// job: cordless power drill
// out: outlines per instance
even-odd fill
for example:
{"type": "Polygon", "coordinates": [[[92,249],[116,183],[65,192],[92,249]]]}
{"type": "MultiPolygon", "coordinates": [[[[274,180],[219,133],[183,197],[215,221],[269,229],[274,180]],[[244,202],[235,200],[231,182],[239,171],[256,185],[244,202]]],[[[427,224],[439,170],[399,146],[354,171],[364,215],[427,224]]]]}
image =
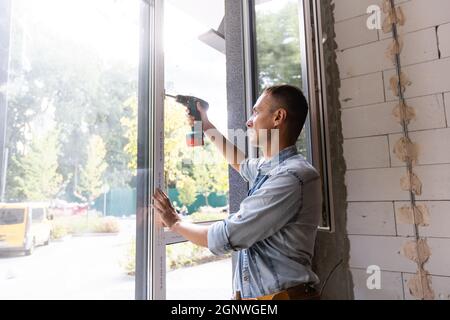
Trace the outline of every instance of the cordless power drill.
{"type": "MultiPolygon", "coordinates": [[[[200,112],[197,109],[197,102],[201,102],[200,103],[204,110],[208,110],[209,104],[205,101],[201,99],[191,96],[187,96],[179,95],[175,96],[167,94],[165,95],[169,97],[174,98],[176,102],[182,104],[188,108],[189,114],[194,117],[194,123],[202,120],[200,112]]],[[[204,136],[203,127],[201,123],[198,129],[198,125],[191,126],[191,131],[186,136],[186,141],[187,145],[191,147],[200,146],[204,146],[204,136]]]]}

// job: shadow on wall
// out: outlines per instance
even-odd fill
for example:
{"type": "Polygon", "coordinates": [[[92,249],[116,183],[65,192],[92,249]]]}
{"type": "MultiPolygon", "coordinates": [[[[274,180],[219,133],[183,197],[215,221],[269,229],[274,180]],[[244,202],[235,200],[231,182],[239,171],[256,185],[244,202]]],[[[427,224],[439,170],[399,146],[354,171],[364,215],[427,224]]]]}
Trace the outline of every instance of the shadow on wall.
{"type": "Polygon", "coordinates": [[[323,49],[325,68],[325,82],[327,94],[326,101],[326,110],[328,114],[328,121],[330,141],[329,140],[331,158],[332,174],[333,205],[334,211],[334,232],[320,231],[316,239],[315,256],[313,260],[313,268],[321,280],[322,294],[322,299],[354,299],[352,278],[349,268],[349,255],[350,245],[347,234],[347,210],[345,178],[346,166],[343,154],[343,140],[341,118],[341,108],[339,97],[340,80],[336,54],[337,44],[335,40],[334,19],[334,9],[335,5],[332,0],[320,0],[321,8],[322,29],[326,39],[323,45],[323,49]]]}

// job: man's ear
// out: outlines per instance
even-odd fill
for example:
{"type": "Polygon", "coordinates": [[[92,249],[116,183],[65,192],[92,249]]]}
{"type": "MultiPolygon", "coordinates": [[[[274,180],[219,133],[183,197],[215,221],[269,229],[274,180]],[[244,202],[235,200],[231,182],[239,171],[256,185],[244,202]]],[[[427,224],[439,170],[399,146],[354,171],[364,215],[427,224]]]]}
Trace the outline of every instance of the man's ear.
{"type": "Polygon", "coordinates": [[[274,124],[275,126],[279,126],[282,123],[286,121],[287,117],[287,113],[286,109],[282,108],[280,108],[274,112],[274,124]]]}

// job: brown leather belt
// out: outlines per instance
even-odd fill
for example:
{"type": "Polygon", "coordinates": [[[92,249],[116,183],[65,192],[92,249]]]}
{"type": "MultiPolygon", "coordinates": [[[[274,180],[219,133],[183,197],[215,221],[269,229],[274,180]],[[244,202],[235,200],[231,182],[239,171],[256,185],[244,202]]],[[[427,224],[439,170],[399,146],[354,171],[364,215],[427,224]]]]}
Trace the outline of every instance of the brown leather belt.
{"type": "Polygon", "coordinates": [[[309,284],[301,284],[296,286],[271,294],[254,298],[242,298],[238,290],[235,295],[235,300],[320,300],[320,293],[309,284]]]}

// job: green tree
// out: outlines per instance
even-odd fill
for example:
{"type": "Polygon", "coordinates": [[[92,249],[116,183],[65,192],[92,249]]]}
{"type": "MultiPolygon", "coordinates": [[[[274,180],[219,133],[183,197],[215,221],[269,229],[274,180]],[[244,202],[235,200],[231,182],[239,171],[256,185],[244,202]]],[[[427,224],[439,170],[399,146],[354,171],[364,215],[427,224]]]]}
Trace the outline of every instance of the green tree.
{"type": "Polygon", "coordinates": [[[90,202],[99,196],[102,192],[104,183],[103,176],[107,165],[104,160],[106,153],[105,145],[101,137],[94,135],[89,139],[88,152],[88,157],[85,166],[81,169],[79,182],[76,187],[77,192],[82,200],[90,202]]]}
{"type": "MultiPolygon", "coordinates": [[[[185,137],[190,128],[187,124],[184,107],[176,103],[171,99],[165,100],[164,129],[164,169],[165,183],[170,187],[176,187],[177,181],[181,181],[187,174],[183,166],[183,159],[190,159],[192,156],[192,150],[187,147],[185,137]]],[[[132,97],[125,104],[127,112],[126,116],[122,117],[121,123],[125,130],[125,136],[127,140],[123,151],[128,155],[128,167],[134,170],[137,168],[136,160],[137,158],[137,112],[138,106],[136,98],[132,97]]]]}
{"type": "Polygon", "coordinates": [[[57,136],[56,132],[51,132],[44,136],[35,136],[28,150],[20,157],[14,157],[13,161],[22,175],[14,177],[15,182],[14,193],[21,201],[45,201],[54,199],[61,187],[62,179],[61,175],[57,171],[58,164],[57,161],[58,148],[57,143],[57,136]]]}
{"type": "Polygon", "coordinates": [[[48,101],[55,106],[54,116],[57,123],[60,151],[58,159],[58,172],[62,175],[64,190],[59,196],[73,201],[72,195],[79,179],[79,174],[88,156],[87,148],[91,134],[99,135],[103,140],[106,148],[105,162],[108,167],[104,174],[105,181],[112,187],[125,186],[131,182],[132,174],[128,167],[129,155],[124,150],[127,140],[121,120],[129,111],[124,102],[137,93],[137,66],[123,61],[107,59],[99,54],[92,45],[86,42],[69,38],[43,21],[42,17],[32,12],[26,1],[18,0],[15,4],[15,14],[13,14],[10,71],[8,86],[8,112],[7,145],[10,157],[8,172],[7,199],[17,199],[15,177],[23,176],[21,169],[10,159],[22,157],[22,146],[27,145],[26,130],[43,111],[44,102],[48,101]]]}
{"type": "Polygon", "coordinates": [[[229,191],[229,182],[228,177],[229,179],[228,170],[228,165],[226,161],[221,161],[215,168],[215,173],[216,179],[215,177],[216,182],[215,187],[215,192],[222,194],[228,195],[229,191]]]}
{"type": "Polygon", "coordinates": [[[184,176],[177,182],[176,186],[179,193],[179,199],[184,205],[188,206],[195,202],[197,193],[196,188],[192,186],[196,185],[196,181],[189,176],[184,176]]]}
{"type": "Polygon", "coordinates": [[[193,177],[195,181],[195,187],[198,193],[202,194],[205,200],[206,205],[209,206],[208,198],[210,194],[214,192],[221,193],[227,193],[229,188],[228,181],[228,166],[226,162],[218,153],[215,149],[215,147],[211,142],[207,141],[202,149],[197,149],[196,152],[198,151],[197,160],[194,164],[193,171],[193,177]]]}
{"type": "MultiPolygon", "coordinates": [[[[256,15],[257,68],[259,83],[259,89],[261,93],[267,86],[284,83],[290,84],[302,88],[301,48],[300,43],[298,5],[298,1],[290,1],[276,12],[270,11],[259,10],[256,15]]],[[[304,129],[297,142],[298,151],[306,156],[307,152],[307,142],[306,131],[304,129]]]]}
{"type": "Polygon", "coordinates": [[[257,11],[256,22],[257,52],[257,65],[260,89],[261,92],[266,86],[282,83],[287,83],[301,87],[301,62],[298,11],[298,1],[291,1],[277,12],[269,11],[257,11]]]}
{"type": "Polygon", "coordinates": [[[188,147],[186,143],[186,135],[191,129],[187,123],[185,112],[185,107],[177,103],[172,99],[168,99],[165,101],[164,128],[164,172],[166,185],[170,187],[176,187],[177,181],[181,181],[186,175],[191,175],[189,171],[189,162],[193,156],[193,148],[188,147]]]}
{"type": "Polygon", "coordinates": [[[137,172],[137,163],[138,143],[137,145],[138,137],[137,121],[138,105],[136,97],[131,97],[125,102],[125,106],[129,111],[129,115],[126,117],[122,117],[121,123],[125,130],[125,136],[127,140],[127,143],[124,148],[124,152],[129,155],[128,167],[134,172],[135,176],[137,172]]]}

